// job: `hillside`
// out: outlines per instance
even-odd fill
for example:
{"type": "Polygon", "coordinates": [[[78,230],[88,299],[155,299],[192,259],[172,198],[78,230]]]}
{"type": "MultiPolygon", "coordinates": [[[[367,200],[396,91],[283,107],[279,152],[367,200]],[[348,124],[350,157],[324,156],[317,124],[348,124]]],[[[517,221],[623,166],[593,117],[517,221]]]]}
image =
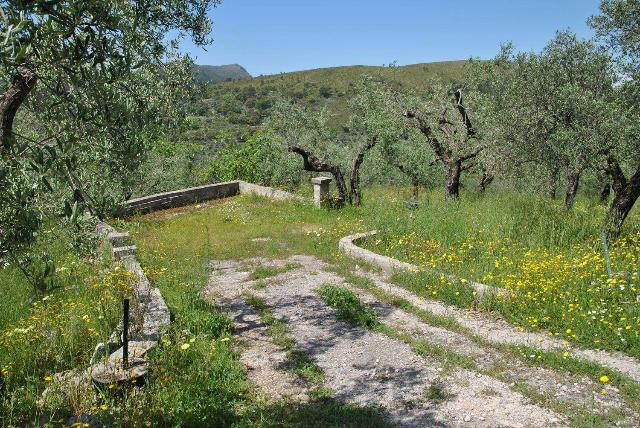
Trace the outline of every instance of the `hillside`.
{"type": "Polygon", "coordinates": [[[316,69],[279,74],[225,82],[208,85],[205,97],[199,110],[194,117],[193,128],[183,136],[188,140],[202,143],[209,141],[221,130],[229,131],[237,135],[245,134],[256,128],[269,113],[274,96],[294,99],[301,103],[314,108],[326,107],[335,115],[331,124],[339,128],[349,116],[347,101],[352,95],[352,87],[364,74],[379,75],[395,82],[401,86],[414,88],[419,91],[426,90],[430,81],[434,79],[441,79],[449,81],[458,81],[462,79],[466,61],[447,61],[445,62],[423,63],[398,67],[364,66],[359,65],[316,69]]]}
{"type": "Polygon", "coordinates": [[[346,91],[348,87],[364,74],[377,74],[396,81],[403,85],[419,88],[423,87],[428,80],[435,78],[445,79],[454,81],[462,78],[465,61],[461,61],[448,61],[416,64],[396,67],[368,66],[358,65],[313,69],[258,77],[248,80],[225,83],[221,86],[232,88],[242,88],[253,86],[273,85],[283,87],[292,87],[305,82],[315,84],[327,86],[339,91],[346,91]]]}
{"type": "Polygon", "coordinates": [[[197,80],[203,83],[216,83],[244,79],[249,79],[252,77],[241,65],[235,64],[228,65],[215,66],[209,65],[196,65],[195,68],[196,76],[197,80]]]}

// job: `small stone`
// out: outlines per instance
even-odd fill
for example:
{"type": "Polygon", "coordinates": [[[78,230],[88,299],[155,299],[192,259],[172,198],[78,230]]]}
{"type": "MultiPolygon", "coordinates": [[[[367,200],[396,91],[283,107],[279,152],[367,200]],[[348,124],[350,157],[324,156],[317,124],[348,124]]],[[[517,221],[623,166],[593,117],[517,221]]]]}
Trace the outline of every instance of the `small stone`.
{"type": "Polygon", "coordinates": [[[464,418],[464,422],[470,422],[472,419],[473,418],[469,415],[465,415],[464,418]]]}

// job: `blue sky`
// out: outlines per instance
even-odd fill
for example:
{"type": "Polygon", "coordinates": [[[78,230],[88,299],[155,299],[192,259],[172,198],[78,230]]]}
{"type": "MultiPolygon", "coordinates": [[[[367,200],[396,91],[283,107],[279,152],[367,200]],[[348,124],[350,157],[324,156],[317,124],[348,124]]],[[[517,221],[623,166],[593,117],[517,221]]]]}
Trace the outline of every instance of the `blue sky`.
{"type": "Polygon", "coordinates": [[[217,65],[235,63],[241,64],[253,75],[267,74],[343,65],[381,65],[396,61],[401,65],[445,60],[466,59],[471,56],[490,58],[496,54],[502,42],[513,41],[519,50],[539,50],[560,29],[570,28],[582,36],[589,36],[593,34],[586,24],[586,19],[597,12],[599,0],[343,0],[227,0],[211,12],[214,23],[214,43],[203,50],[186,41],[182,45],[182,50],[191,54],[198,64],[217,65]]]}

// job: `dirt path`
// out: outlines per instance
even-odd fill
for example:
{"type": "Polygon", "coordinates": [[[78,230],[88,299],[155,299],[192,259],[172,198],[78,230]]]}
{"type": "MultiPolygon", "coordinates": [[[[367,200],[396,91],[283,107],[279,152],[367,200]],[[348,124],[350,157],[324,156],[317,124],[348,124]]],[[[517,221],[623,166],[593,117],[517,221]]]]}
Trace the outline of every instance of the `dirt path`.
{"type": "MultiPolygon", "coordinates": [[[[502,354],[500,350],[476,343],[462,333],[431,325],[408,313],[379,301],[367,291],[353,288],[321,261],[306,256],[296,256],[287,260],[269,261],[262,259],[215,263],[206,295],[231,315],[236,324],[238,337],[250,343],[242,353],[242,361],[250,368],[249,375],[259,388],[294,391],[290,396],[305,400],[306,392],[283,367],[284,354],[265,337],[264,326],[244,301],[243,293],[248,292],[263,299],[274,316],[286,323],[299,351],[305,352],[325,373],[325,386],[333,390],[337,399],[369,407],[377,407],[394,422],[404,426],[559,426],[570,423],[558,410],[563,404],[575,411],[604,413],[613,410],[625,415],[618,424],[632,427],[636,416],[613,387],[609,388],[606,395],[598,393],[600,386],[590,379],[573,376],[566,372],[531,366],[524,361],[502,354]],[[337,320],[335,311],[324,303],[315,292],[318,287],[326,283],[350,287],[375,309],[385,325],[442,349],[468,358],[475,365],[470,369],[452,368],[437,355],[417,355],[408,344],[378,332],[361,329],[337,320]],[[294,262],[301,266],[259,282],[250,280],[248,275],[257,266],[285,266],[294,262]],[[438,401],[428,398],[427,390],[440,387],[446,399],[438,401]],[[265,376],[255,376],[253,367],[265,376]],[[534,393],[522,395],[523,388],[534,393]]],[[[501,335],[502,322],[459,309],[454,310],[437,302],[425,302],[405,290],[388,283],[381,276],[369,274],[378,288],[407,299],[417,306],[437,314],[450,316],[479,335],[500,344],[506,341],[501,335]]],[[[542,343],[537,338],[526,343],[535,348],[542,343]]]]}
{"type": "Polygon", "coordinates": [[[376,286],[387,292],[407,300],[419,308],[440,316],[451,317],[476,335],[491,342],[516,345],[524,345],[543,350],[567,350],[574,356],[595,362],[609,368],[617,370],[640,383],[640,361],[618,352],[609,352],[601,350],[585,350],[572,347],[569,344],[541,333],[518,331],[515,327],[504,320],[490,317],[485,313],[457,308],[435,300],[426,300],[401,287],[389,283],[380,275],[358,269],[358,274],[365,276],[374,282],[376,286]]]}
{"type": "MultiPolygon", "coordinates": [[[[248,378],[262,391],[269,391],[269,399],[280,399],[284,398],[307,402],[309,389],[295,376],[283,369],[287,364],[287,351],[283,348],[274,344],[267,331],[268,326],[264,324],[259,315],[240,295],[246,288],[248,277],[248,272],[235,270],[240,266],[236,261],[216,263],[213,268],[220,272],[226,286],[225,293],[216,293],[216,303],[222,307],[233,322],[235,343],[240,353],[240,361],[246,366],[248,378]]],[[[213,291],[210,287],[207,292],[213,291]]]]}

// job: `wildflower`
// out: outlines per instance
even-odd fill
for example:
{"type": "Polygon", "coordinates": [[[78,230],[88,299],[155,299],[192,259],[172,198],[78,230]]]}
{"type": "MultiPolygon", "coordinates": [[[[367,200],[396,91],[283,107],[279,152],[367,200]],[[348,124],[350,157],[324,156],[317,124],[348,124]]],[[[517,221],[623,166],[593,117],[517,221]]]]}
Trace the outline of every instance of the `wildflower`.
{"type": "Polygon", "coordinates": [[[189,343],[185,343],[181,345],[181,349],[183,350],[187,350],[190,346],[190,344],[189,343]]]}
{"type": "Polygon", "coordinates": [[[105,404],[104,404],[100,406],[101,410],[106,411],[108,408],[109,407],[105,404]]]}
{"type": "Polygon", "coordinates": [[[44,380],[47,382],[49,382],[53,380],[53,377],[49,375],[48,375],[44,377],[44,380]]]}
{"type": "Polygon", "coordinates": [[[569,357],[569,352],[566,352],[566,350],[563,354],[563,358],[565,358],[565,359],[569,357]]]}
{"type": "Polygon", "coordinates": [[[604,375],[599,378],[599,381],[603,383],[607,383],[609,380],[608,376],[604,375]]]}
{"type": "Polygon", "coordinates": [[[228,337],[224,337],[226,338],[221,339],[221,342],[226,342],[230,340],[228,337]]]}

